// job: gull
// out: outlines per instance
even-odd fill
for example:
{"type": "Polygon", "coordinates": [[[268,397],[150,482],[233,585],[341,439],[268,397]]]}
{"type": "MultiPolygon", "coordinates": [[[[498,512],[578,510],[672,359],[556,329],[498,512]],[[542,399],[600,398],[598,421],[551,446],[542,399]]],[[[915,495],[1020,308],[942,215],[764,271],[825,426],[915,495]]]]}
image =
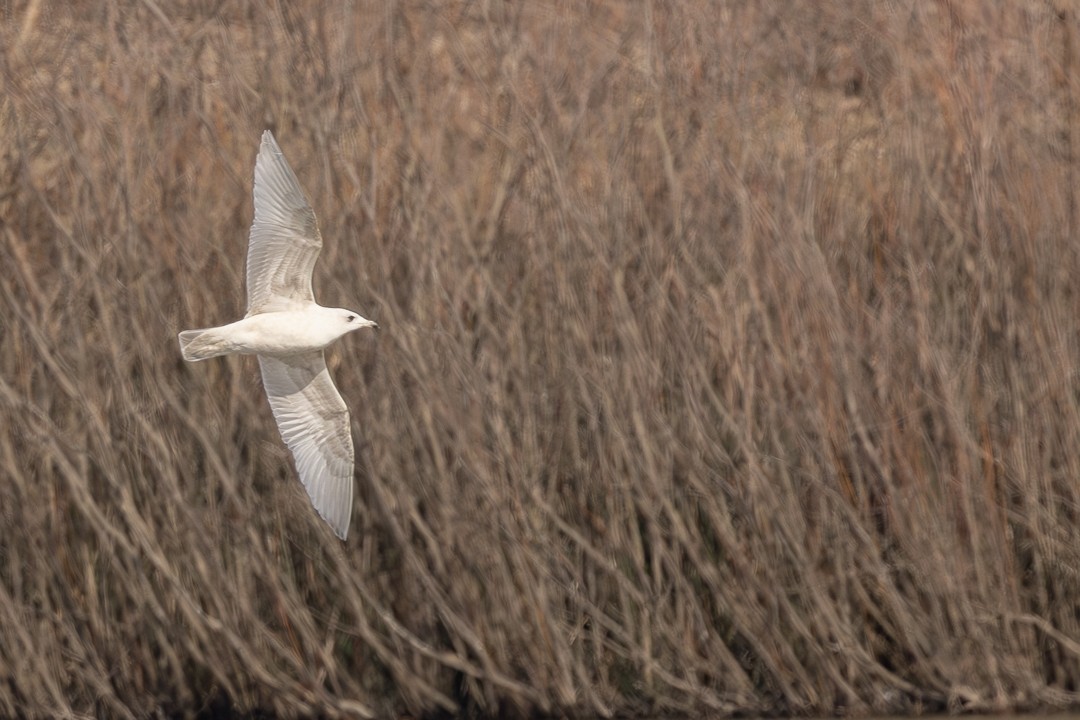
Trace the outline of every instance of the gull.
{"type": "Polygon", "coordinates": [[[270,131],[263,132],[254,175],[254,219],[250,230],[246,270],[248,305],[244,319],[219,327],[182,331],[178,336],[183,359],[192,363],[227,354],[255,354],[259,360],[263,384],[282,437],[293,456],[298,474],[316,510],[342,540],[346,540],[352,511],[354,455],[349,412],[328,371],[323,349],[349,332],[378,325],[351,310],[323,307],[314,301],[311,274],[323,244],[314,211],[270,131]]]}

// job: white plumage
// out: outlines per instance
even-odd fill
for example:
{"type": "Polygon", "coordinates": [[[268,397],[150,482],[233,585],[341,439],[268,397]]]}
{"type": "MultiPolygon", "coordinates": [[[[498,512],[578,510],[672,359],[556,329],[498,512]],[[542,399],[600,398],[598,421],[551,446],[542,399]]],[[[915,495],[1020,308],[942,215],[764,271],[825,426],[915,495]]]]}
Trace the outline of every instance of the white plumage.
{"type": "Polygon", "coordinates": [[[377,325],[352,311],[315,304],[312,288],[312,272],[322,246],[315,214],[270,131],[265,131],[256,163],[254,187],[254,219],[250,233],[247,262],[248,311],[244,319],[221,327],[180,332],[179,338],[183,359],[193,362],[231,353],[258,354],[265,389],[283,439],[293,455],[297,472],[315,508],[340,538],[346,539],[352,510],[354,454],[348,409],[325,367],[323,348],[350,331],[377,325]]]}

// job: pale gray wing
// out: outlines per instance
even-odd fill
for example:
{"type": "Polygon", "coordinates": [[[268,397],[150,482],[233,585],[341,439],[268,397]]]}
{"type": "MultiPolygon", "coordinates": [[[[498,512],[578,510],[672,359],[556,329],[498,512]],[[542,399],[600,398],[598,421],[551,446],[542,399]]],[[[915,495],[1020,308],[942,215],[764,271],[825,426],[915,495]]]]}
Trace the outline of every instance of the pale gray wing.
{"type": "Polygon", "coordinates": [[[322,241],[314,212],[270,131],[264,131],[256,162],[254,184],[254,220],[250,230],[247,264],[248,315],[267,311],[287,309],[297,302],[314,302],[312,287],[312,272],[322,246],[322,241]]]}
{"type": "Polygon", "coordinates": [[[352,511],[354,454],[348,409],[329,375],[322,351],[286,357],[258,356],[264,385],[280,432],[294,459],[298,474],[315,508],[342,540],[346,539],[352,511]]]}

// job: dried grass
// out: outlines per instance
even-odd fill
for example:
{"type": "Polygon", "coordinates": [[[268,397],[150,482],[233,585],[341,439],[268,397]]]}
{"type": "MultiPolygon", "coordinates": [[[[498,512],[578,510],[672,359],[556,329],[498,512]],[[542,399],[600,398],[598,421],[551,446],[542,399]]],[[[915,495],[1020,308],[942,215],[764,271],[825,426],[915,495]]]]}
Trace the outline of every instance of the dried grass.
{"type": "Polygon", "coordinates": [[[343,3],[153,2],[66,3],[35,0],[0,5],[0,715],[142,717],[156,713],[393,714],[872,713],[1074,706],[1080,675],[1080,430],[1076,179],[1077,13],[1068,3],[726,2],[343,3]],[[352,537],[341,545],[311,510],[279,439],[251,357],[185,366],[176,348],[176,331],[238,317],[254,154],[265,127],[273,129],[314,202],[327,243],[315,283],[322,302],[361,309],[384,329],[334,346],[328,361],[354,416],[359,494],[352,537]]]}

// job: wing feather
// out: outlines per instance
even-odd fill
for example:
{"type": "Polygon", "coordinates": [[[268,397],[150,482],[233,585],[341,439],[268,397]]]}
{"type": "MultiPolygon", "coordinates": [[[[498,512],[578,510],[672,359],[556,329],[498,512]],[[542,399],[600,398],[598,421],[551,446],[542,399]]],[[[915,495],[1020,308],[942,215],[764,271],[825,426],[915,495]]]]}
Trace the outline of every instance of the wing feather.
{"type": "Polygon", "coordinates": [[[351,517],[353,493],[354,452],[347,406],[335,386],[326,366],[322,352],[285,357],[258,356],[264,385],[277,423],[283,439],[293,455],[298,474],[315,508],[341,539],[346,539],[351,517]]]}
{"type": "Polygon", "coordinates": [[[254,219],[250,230],[247,263],[248,315],[275,310],[287,309],[297,303],[313,303],[312,278],[313,269],[322,247],[322,241],[313,209],[270,131],[264,131],[256,162],[254,185],[254,219]]]}

